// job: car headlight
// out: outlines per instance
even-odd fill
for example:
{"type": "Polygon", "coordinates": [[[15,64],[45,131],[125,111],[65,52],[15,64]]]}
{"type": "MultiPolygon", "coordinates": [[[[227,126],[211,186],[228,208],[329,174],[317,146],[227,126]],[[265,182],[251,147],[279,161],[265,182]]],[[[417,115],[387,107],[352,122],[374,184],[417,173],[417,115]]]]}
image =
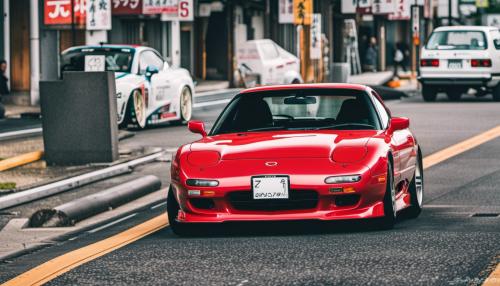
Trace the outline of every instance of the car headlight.
{"type": "Polygon", "coordinates": [[[361,179],[361,175],[346,175],[344,176],[331,176],[326,178],[325,181],[326,184],[331,184],[348,183],[352,183],[359,182],[361,179]]]}
{"type": "Polygon", "coordinates": [[[187,178],[186,183],[188,186],[203,187],[215,187],[219,185],[219,183],[217,180],[213,180],[195,179],[188,179],[187,178]]]}

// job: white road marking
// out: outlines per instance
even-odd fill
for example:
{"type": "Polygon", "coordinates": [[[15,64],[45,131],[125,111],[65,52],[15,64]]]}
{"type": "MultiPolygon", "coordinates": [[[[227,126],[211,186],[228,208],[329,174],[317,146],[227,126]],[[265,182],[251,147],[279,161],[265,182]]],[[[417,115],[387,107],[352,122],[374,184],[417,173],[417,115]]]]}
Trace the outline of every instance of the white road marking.
{"type": "Polygon", "coordinates": [[[153,210],[166,204],[168,202],[163,202],[161,203],[160,203],[151,207],[150,209],[153,210]]]}
{"type": "Polygon", "coordinates": [[[116,224],[122,222],[131,218],[137,215],[137,213],[134,213],[132,214],[117,220],[111,222],[102,226],[95,228],[91,230],[87,231],[87,233],[94,233],[107,228],[116,224]]]}

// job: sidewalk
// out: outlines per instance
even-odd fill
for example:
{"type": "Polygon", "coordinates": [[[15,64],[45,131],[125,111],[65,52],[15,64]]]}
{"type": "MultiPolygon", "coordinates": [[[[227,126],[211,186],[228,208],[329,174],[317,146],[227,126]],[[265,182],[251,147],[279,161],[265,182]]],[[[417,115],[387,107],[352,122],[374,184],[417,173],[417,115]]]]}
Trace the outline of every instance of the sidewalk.
{"type": "Polygon", "coordinates": [[[361,84],[371,86],[379,86],[383,85],[388,82],[393,78],[393,71],[385,71],[381,72],[367,72],[356,75],[350,75],[348,81],[349,83],[356,84],[361,84]]]}

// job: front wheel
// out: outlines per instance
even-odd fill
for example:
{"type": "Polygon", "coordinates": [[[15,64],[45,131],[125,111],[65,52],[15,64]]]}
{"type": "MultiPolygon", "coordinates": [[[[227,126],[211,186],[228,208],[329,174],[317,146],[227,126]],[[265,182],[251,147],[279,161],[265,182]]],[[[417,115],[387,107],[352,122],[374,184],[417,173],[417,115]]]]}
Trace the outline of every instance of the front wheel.
{"type": "Polygon", "coordinates": [[[188,224],[178,222],[177,219],[180,207],[173,193],[172,187],[170,187],[167,198],[167,212],[170,228],[172,229],[173,233],[179,236],[187,236],[193,234],[193,230],[192,225],[186,225],[188,224]]]}
{"type": "Polygon", "coordinates": [[[384,230],[392,229],[396,221],[397,212],[396,209],[396,191],[394,185],[394,179],[392,163],[389,162],[388,165],[387,171],[386,188],[386,192],[384,196],[383,202],[384,208],[384,216],[378,220],[377,224],[377,228],[384,230]]]}
{"type": "Polygon", "coordinates": [[[422,163],[422,158],[419,150],[416,166],[415,173],[412,181],[409,187],[410,201],[411,206],[407,210],[408,218],[415,218],[419,216],[422,210],[423,206],[424,184],[424,179],[422,163]]]}

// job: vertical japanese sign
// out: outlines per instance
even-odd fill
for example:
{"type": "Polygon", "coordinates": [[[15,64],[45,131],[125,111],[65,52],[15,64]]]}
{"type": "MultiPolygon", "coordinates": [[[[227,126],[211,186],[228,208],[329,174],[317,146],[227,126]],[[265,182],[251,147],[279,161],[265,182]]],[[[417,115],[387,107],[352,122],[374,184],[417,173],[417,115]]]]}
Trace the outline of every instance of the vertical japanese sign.
{"type": "Polygon", "coordinates": [[[279,0],[279,17],[278,19],[279,23],[283,24],[290,23],[294,23],[294,17],[293,10],[294,5],[293,0],[279,0]]]}
{"type": "Polygon", "coordinates": [[[321,35],[322,31],[321,14],[318,14],[314,13],[312,19],[310,34],[311,32],[310,46],[310,58],[313,59],[321,59],[322,54],[321,35]]]}
{"type": "Polygon", "coordinates": [[[312,23],[313,5],[312,0],[293,0],[293,6],[294,24],[299,25],[309,25],[312,23]]]}
{"type": "Polygon", "coordinates": [[[72,22],[72,14],[74,10],[75,15],[74,19],[76,25],[81,26],[85,24],[85,19],[86,13],[85,4],[86,0],[74,0],[74,6],[72,10],[71,6],[71,0],[44,0],[44,25],[70,25],[72,22]]]}
{"type": "Polygon", "coordinates": [[[411,10],[412,16],[412,26],[413,40],[413,44],[415,45],[419,45],[420,43],[420,10],[419,6],[412,6],[411,10]]]}
{"type": "Polygon", "coordinates": [[[142,0],[112,0],[112,14],[115,15],[137,15],[142,14],[142,0]]]}
{"type": "Polygon", "coordinates": [[[375,14],[390,14],[395,12],[395,6],[396,8],[395,1],[397,0],[373,0],[372,7],[372,13],[375,14]]]}
{"type": "Polygon", "coordinates": [[[409,20],[411,17],[411,5],[410,0],[396,0],[396,6],[395,11],[393,14],[389,14],[388,18],[390,19],[388,20],[409,20]]]}
{"type": "Polygon", "coordinates": [[[178,16],[180,21],[193,21],[194,17],[194,9],[193,0],[179,0],[178,7],[178,16]]]}
{"type": "Polygon", "coordinates": [[[87,13],[86,30],[111,30],[111,9],[112,9],[111,5],[110,0],[87,0],[87,13]]]}

